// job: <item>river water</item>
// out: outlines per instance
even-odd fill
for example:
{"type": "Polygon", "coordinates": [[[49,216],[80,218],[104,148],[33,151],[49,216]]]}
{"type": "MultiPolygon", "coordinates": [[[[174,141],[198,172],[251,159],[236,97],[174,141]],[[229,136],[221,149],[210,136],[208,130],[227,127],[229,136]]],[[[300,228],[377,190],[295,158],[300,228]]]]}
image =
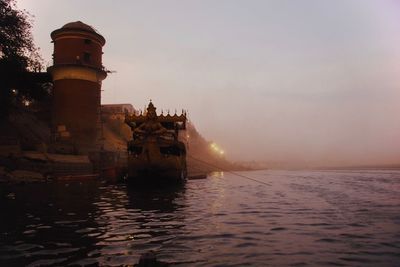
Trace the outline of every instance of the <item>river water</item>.
{"type": "Polygon", "coordinates": [[[138,262],[139,256],[152,250],[161,261],[178,266],[400,266],[400,171],[385,170],[375,171],[264,171],[240,172],[238,176],[231,173],[215,173],[202,180],[189,180],[184,187],[160,190],[136,189],[121,185],[112,185],[100,182],[71,182],[6,186],[0,186],[0,266],[111,266],[132,265],[138,262]],[[262,182],[247,180],[245,176],[262,182]]]}

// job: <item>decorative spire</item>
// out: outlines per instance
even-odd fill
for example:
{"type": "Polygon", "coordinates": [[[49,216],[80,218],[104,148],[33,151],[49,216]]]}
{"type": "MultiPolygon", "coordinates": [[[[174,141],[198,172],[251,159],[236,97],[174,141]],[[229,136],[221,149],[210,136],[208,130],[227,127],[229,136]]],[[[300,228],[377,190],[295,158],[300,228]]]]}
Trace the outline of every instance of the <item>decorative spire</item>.
{"type": "Polygon", "coordinates": [[[147,112],[149,113],[150,112],[155,112],[156,110],[156,109],[153,104],[151,100],[150,101],[150,102],[147,108],[147,112]]]}

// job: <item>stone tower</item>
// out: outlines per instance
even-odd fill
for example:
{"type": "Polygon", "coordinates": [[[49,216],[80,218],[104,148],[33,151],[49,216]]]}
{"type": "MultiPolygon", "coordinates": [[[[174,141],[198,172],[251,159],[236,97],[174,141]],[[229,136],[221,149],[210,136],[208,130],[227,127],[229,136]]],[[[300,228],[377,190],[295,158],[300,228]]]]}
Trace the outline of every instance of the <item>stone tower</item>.
{"type": "Polygon", "coordinates": [[[54,44],[53,65],[47,69],[52,76],[54,84],[54,91],[52,111],[52,125],[56,141],[62,139],[70,140],[76,144],[87,144],[95,142],[98,134],[100,119],[101,91],[101,82],[106,78],[107,74],[102,64],[102,48],[105,43],[104,37],[97,32],[92,27],[81,22],[77,21],[66,24],[61,28],[56,30],[50,34],[54,44]]]}

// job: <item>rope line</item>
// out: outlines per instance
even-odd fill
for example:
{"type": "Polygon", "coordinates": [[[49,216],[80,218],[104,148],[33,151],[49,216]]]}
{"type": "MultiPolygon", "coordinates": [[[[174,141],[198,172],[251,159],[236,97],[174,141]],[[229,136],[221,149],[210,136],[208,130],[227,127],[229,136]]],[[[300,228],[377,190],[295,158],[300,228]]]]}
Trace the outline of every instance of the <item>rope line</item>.
{"type": "Polygon", "coordinates": [[[251,177],[245,175],[239,174],[235,172],[224,169],[218,166],[200,159],[198,158],[196,158],[188,154],[187,154],[189,157],[211,167],[217,168],[218,170],[232,174],[237,176],[243,178],[259,183],[268,186],[272,186],[271,184],[267,183],[251,177]]]}

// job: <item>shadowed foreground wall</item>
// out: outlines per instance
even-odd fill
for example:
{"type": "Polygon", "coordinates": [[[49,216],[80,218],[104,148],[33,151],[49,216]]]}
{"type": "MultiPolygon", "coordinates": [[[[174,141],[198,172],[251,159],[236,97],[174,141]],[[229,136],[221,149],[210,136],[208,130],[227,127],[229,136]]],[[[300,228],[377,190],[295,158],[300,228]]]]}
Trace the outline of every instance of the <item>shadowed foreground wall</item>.
{"type": "Polygon", "coordinates": [[[72,136],[78,139],[86,141],[96,137],[96,131],[98,127],[99,118],[98,115],[100,104],[100,84],[88,81],[80,80],[67,79],[55,81],[55,87],[58,89],[54,91],[53,110],[53,123],[56,125],[65,125],[72,136]]]}

